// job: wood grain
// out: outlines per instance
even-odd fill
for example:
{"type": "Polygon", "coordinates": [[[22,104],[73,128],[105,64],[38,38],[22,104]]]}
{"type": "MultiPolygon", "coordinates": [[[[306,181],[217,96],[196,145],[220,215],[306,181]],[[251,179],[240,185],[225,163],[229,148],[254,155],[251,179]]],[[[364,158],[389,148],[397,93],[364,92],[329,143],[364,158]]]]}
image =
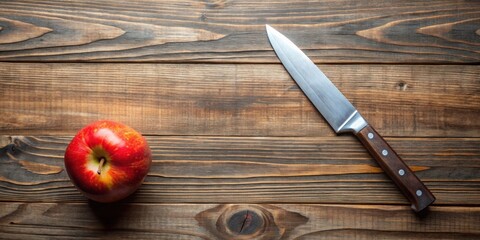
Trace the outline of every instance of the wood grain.
{"type": "Polygon", "coordinates": [[[349,1],[296,1],[293,7],[290,1],[181,1],[169,2],[145,0],[130,2],[108,1],[38,1],[25,0],[21,1],[0,1],[0,61],[57,61],[182,62],[249,62],[278,62],[267,40],[263,25],[271,24],[291,39],[318,63],[478,63],[480,59],[479,17],[480,5],[477,1],[418,1],[406,3],[392,0],[379,1],[357,0],[354,5],[349,1]]]}
{"type": "Polygon", "coordinates": [[[413,217],[408,207],[379,205],[366,206],[350,205],[336,205],[260,204],[142,204],[122,203],[106,205],[98,205],[94,203],[2,203],[0,205],[0,234],[2,238],[43,239],[110,239],[114,238],[129,239],[298,239],[369,239],[373,236],[384,239],[475,239],[480,237],[478,226],[480,222],[480,207],[432,207],[429,215],[424,218],[413,217]],[[246,209],[262,215],[264,223],[256,232],[245,234],[230,231],[222,228],[234,213],[246,209]]]}
{"type": "Polygon", "coordinates": [[[188,0],[170,1],[152,0],[122,1],[0,0],[0,239],[328,239],[480,239],[480,68],[480,5],[479,1],[423,0],[406,2],[393,0],[261,1],[188,0]],[[287,36],[310,56],[406,162],[438,199],[423,218],[412,213],[408,202],[353,135],[336,136],[279,63],[266,37],[265,24],[270,24],[287,36]],[[146,181],[135,194],[121,202],[105,205],[87,201],[70,182],[63,166],[64,151],[73,134],[87,124],[98,119],[111,119],[130,125],[145,135],[153,151],[154,163],[146,181]]]}
{"type": "MultiPolygon", "coordinates": [[[[120,64],[0,63],[0,134],[15,135],[29,135],[74,134],[86,124],[99,119],[109,119],[122,122],[135,128],[144,134],[167,135],[280,136],[334,136],[334,132],[308,100],[281,65],[273,64],[120,64]]],[[[480,132],[480,69],[475,66],[402,65],[321,65],[322,69],[374,127],[384,136],[479,137],[480,132]]]]}
{"type": "MultiPolygon", "coordinates": [[[[246,203],[317,203],[396,204],[409,205],[409,203],[356,139],[352,136],[332,137],[212,137],[190,136],[147,136],[153,155],[153,166],[143,186],[129,201],[141,203],[246,203]]],[[[0,150],[0,202],[85,202],[85,198],[74,188],[63,168],[63,154],[72,136],[44,137],[11,136],[11,143],[0,150]]],[[[391,145],[437,198],[436,205],[477,205],[480,201],[480,166],[478,162],[480,155],[480,138],[386,138],[391,145]]]]}

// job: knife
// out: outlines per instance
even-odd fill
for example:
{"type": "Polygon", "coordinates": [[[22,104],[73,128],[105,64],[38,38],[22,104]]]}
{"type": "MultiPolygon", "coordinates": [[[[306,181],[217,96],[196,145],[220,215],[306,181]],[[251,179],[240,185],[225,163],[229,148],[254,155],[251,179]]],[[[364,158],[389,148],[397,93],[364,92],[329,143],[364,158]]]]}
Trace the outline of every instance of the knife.
{"type": "Polygon", "coordinates": [[[269,40],[276,54],[285,68],[300,88],[333,129],[337,133],[349,132],[355,135],[410,202],[412,209],[416,212],[420,212],[426,208],[435,201],[435,197],[430,191],[389,145],[361,115],[356,109],[314,63],[293,43],[286,37],[267,24],[266,29],[269,40]]]}

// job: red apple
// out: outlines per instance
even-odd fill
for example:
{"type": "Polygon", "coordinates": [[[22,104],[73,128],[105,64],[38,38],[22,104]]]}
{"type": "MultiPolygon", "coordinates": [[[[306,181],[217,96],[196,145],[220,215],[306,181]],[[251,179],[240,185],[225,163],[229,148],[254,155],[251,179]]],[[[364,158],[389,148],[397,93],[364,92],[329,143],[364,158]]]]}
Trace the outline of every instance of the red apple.
{"type": "Polygon", "coordinates": [[[132,128],[120,123],[105,120],[95,122],[81,129],[74,137],[66,149],[64,161],[67,172],[74,185],[87,197],[95,201],[102,202],[111,202],[120,200],[130,195],[141,185],[149,170],[152,161],[150,149],[144,137],[132,128]]]}

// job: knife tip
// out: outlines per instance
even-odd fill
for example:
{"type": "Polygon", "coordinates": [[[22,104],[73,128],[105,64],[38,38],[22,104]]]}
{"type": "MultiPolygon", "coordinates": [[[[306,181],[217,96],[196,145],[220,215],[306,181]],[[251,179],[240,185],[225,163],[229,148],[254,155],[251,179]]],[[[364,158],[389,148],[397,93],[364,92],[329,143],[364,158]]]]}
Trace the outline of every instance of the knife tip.
{"type": "Polygon", "coordinates": [[[265,26],[267,33],[269,33],[273,32],[274,29],[272,29],[274,28],[269,25],[267,23],[265,26]]]}

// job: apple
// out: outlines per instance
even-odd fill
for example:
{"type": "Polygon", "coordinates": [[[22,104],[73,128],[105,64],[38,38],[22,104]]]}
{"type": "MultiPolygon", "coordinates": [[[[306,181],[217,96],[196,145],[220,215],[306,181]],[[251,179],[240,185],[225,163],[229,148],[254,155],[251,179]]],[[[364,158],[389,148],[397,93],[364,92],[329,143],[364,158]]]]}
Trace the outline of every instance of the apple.
{"type": "Polygon", "coordinates": [[[66,149],[64,159],[65,167],[72,182],[86,197],[98,202],[114,202],[125,198],[135,192],[142,183],[150,168],[152,160],[151,155],[151,151],[144,137],[129,126],[114,121],[102,120],[90,124],[81,129],[73,138],[66,149]]]}

